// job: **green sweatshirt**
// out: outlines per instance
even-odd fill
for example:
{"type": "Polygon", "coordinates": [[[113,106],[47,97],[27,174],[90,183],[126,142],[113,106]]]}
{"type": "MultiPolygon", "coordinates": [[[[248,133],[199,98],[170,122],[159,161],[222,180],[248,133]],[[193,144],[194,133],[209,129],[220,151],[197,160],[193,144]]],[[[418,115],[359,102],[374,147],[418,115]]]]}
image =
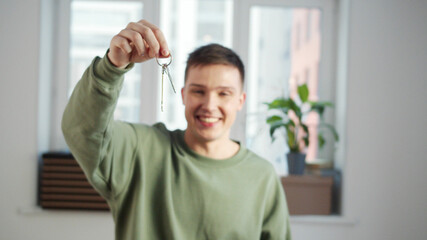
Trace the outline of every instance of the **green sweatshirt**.
{"type": "Polygon", "coordinates": [[[93,186],[108,201],[115,223],[116,239],[121,240],[153,239],[166,240],[240,239],[244,240],[257,239],[290,239],[288,212],[283,189],[272,165],[242,146],[235,156],[224,160],[215,160],[200,155],[190,149],[184,141],[184,130],[169,131],[161,123],[150,126],[113,120],[113,114],[125,74],[132,66],[124,70],[115,68],[104,55],[104,59],[97,57],[88,68],[74,90],[63,116],[62,127],[67,144],[93,186]]]}

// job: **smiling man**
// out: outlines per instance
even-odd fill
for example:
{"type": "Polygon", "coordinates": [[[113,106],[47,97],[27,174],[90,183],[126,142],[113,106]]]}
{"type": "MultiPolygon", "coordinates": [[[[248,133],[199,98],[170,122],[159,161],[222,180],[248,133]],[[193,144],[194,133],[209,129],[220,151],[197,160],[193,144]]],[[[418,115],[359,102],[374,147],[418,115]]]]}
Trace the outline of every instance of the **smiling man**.
{"type": "Polygon", "coordinates": [[[185,109],[185,115],[187,122],[187,130],[185,133],[185,142],[193,149],[203,155],[216,159],[224,159],[236,155],[241,145],[229,139],[230,129],[235,120],[237,113],[243,106],[246,96],[243,90],[243,81],[244,71],[242,62],[232,51],[216,44],[212,44],[198,49],[190,55],[187,64],[185,79],[185,85],[181,92],[185,109]]]}
{"type": "Polygon", "coordinates": [[[232,50],[216,44],[200,47],[189,55],[185,76],[185,85],[181,91],[187,123],[187,129],[170,131],[161,122],[152,126],[118,121],[113,121],[113,114],[125,75],[135,63],[149,60],[155,57],[166,57],[170,54],[167,43],[161,31],[151,23],[143,20],[136,23],[131,23],[111,40],[110,49],[103,58],[96,57],[88,68],[75,88],[64,113],[62,125],[65,138],[73,154],[91,183],[109,204],[116,225],[116,239],[181,239],[185,240],[222,239],[290,239],[288,212],[283,189],[271,165],[229,137],[237,112],[242,109],[246,96],[243,90],[244,68],[240,58],[232,50]]]}

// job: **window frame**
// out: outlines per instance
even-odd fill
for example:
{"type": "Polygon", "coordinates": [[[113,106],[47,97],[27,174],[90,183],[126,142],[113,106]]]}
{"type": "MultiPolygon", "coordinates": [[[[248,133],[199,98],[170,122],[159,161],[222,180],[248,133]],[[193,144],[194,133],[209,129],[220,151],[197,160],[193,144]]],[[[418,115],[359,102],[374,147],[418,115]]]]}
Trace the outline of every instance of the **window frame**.
{"type": "MultiPolygon", "coordinates": [[[[335,102],[336,68],[336,60],[337,50],[336,45],[337,41],[336,23],[338,18],[337,13],[338,4],[336,0],[289,0],[285,1],[281,0],[234,0],[239,5],[234,7],[234,29],[240,30],[234,35],[233,42],[234,48],[239,54],[246,67],[249,66],[249,47],[250,26],[244,23],[250,23],[250,15],[251,7],[256,6],[264,6],[298,8],[296,7],[307,8],[318,8],[322,10],[322,19],[321,23],[322,35],[321,48],[322,58],[321,63],[318,69],[322,87],[318,91],[319,99],[335,102]]],[[[238,115],[231,133],[232,137],[240,140],[243,144],[245,143],[246,115],[247,111],[246,104],[238,115]]],[[[333,139],[328,139],[324,150],[326,155],[335,161],[337,156],[334,152],[334,148],[333,139]]],[[[325,121],[334,125],[335,121],[335,110],[325,112],[324,117],[325,121]]],[[[245,90],[251,87],[245,84],[245,90]]]]}
{"type": "MultiPolygon", "coordinates": [[[[50,0],[44,0],[44,5],[54,5],[55,14],[54,19],[48,27],[52,29],[52,33],[54,41],[53,49],[55,49],[51,62],[52,67],[51,98],[52,99],[50,108],[51,124],[49,136],[49,150],[67,150],[67,146],[63,137],[61,127],[62,114],[68,101],[69,72],[70,56],[69,50],[70,46],[71,3],[73,0],[56,1],[50,0]]],[[[160,15],[154,13],[159,12],[160,6],[159,1],[151,0],[122,0],[125,1],[142,2],[143,6],[143,18],[150,19],[154,24],[159,25],[160,20],[160,15]]],[[[155,103],[158,96],[157,91],[151,91],[148,89],[157,88],[157,83],[153,81],[144,81],[144,88],[141,83],[140,92],[140,99],[141,103],[147,102],[151,102],[155,103]]],[[[156,112],[157,106],[154,104],[141,104],[139,118],[141,122],[148,123],[155,123],[157,118],[155,114],[142,114],[148,112],[156,112]]],[[[157,66],[152,63],[142,64],[141,68],[144,75],[143,79],[154,79],[157,75],[157,66]]],[[[90,2],[101,1],[121,1],[119,0],[85,0],[90,2]]]]}
{"type": "MultiPolygon", "coordinates": [[[[318,68],[319,79],[321,79],[322,88],[319,88],[319,99],[335,102],[336,78],[336,69],[337,41],[336,23],[338,19],[337,12],[338,5],[336,0],[233,0],[233,29],[232,44],[233,48],[240,56],[245,65],[249,66],[249,58],[250,10],[252,6],[299,7],[313,7],[322,9],[322,40],[321,44],[322,60],[321,64],[318,68]]],[[[48,150],[66,150],[67,148],[61,129],[61,122],[63,111],[68,101],[67,97],[69,57],[71,0],[58,1],[50,0],[42,0],[42,4],[49,4],[54,5],[54,20],[49,23],[52,30],[53,53],[50,60],[51,76],[50,86],[51,90],[50,116],[49,139],[48,150]]],[[[152,124],[158,121],[160,112],[158,100],[160,92],[151,90],[158,87],[157,81],[146,80],[159,78],[158,67],[153,60],[149,62],[142,64],[143,79],[141,79],[140,97],[140,122],[152,124]]],[[[124,0],[143,2],[143,18],[148,19],[156,25],[161,26],[160,20],[162,12],[160,0],[124,0]]],[[[246,104],[238,115],[231,131],[231,137],[245,144],[246,112],[246,104]]],[[[327,122],[343,125],[338,117],[335,121],[335,111],[327,111],[325,117],[327,122]]],[[[327,156],[333,156],[334,144],[328,150],[327,156]]],[[[335,155],[334,161],[342,162],[343,156],[335,155]]],[[[86,0],[90,1],[100,1],[98,0],[86,0]]],[[[249,87],[245,85],[245,90],[249,87]]]]}

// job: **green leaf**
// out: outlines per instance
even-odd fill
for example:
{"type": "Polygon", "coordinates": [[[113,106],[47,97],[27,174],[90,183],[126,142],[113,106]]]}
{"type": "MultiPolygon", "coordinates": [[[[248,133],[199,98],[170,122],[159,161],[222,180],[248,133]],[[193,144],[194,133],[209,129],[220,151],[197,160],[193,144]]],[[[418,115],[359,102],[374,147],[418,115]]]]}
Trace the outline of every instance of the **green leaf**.
{"type": "Polygon", "coordinates": [[[324,108],[324,106],[315,104],[316,105],[312,105],[311,108],[311,110],[313,110],[317,112],[321,115],[323,114],[325,106],[324,108]]]}
{"type": "Polygon", "coordinates": [[[268,118],[267,117],[266,123],[272,125],[279,123],[281,123],[283,120],[281,116],[275,115],[273,116],[272,116],[268,118]]]}
{"type": "Polygon", "coordinates": [[[333,107],[333,103],[332,103],[328,101],[308,101],[308,103],[312,106],[317,105],[327,107],[333,107]]]}
{"type": "Polygon", "coordinates": [[[311,106],[310,112],[311,111],[316,111],[319,115],[321,118],[323,115],[323,111],[324,113],[325,106],[321,104],[316,103],[318,102],[313,102],[311,106]]]}
{"type": "Polygon", "coordinates": [[[303,129],[307,136],[309,133],[308,126],[303,123],[301,125],[303,129]]]}
{"type": "Polygon", "coordinates": [[[301,125],[305,133],[304,138],[303,136],[303,140],[306,146],[308,147],[309,143],[309,130],[307,125],[303,123],[301,125]]]}
{"type": "Polygon", "coordinates": [[[335,141],[339,141],[339,136],[333,125],[325,123],[324,123],[320,125],[325,126],[333,133],[335,141]]]}
{"type": "Polygon", "coordinates": [[[280,109],[289,108],[289,103],[287,99],[282,98],[278,98],[270,102],[265,103],[268,107],[269,111],[271,109],[280,109]]]}
{"type": "Polygon", "coordinates": [[[325,139],[321,133],[320,134],[319,132],[318,137],[319,148],[322,148],[323,147],[325,143],[325,139]]]}
{"type": "Polygon", "coordinates": [[[281,124],[277,124],[271,125],[270,130],[270,136],[272,140],[273,143],[275,139],[274,135],[275,131],[281,127],[285,127],[286,129],[286,125],[282,123],[281,124]]]}
{"type": "Polygon", "coordinates": [[[292,119],[288,119],[290,120],[285,124],[289,126],[288,127],[292,126],[295,127],[296,126],[293,120],[292,119]]]}
{"type": "Polygon", "coordinates": [[[291,110],[293,110],[299,119],[300,120],[301,120],[302,114],[300,107],[291,99],[289,99],[289,106],[291,110]]]}
{"type": "Polygon", "coordinates": [[[299,152],[299,145],[297,141],[296,142],[295,129],[296,126],[294,121],[290,119],[289,120],[285,125],[287,137],[287,142],[289,147],[292,152],[299,152]]]}
{"type": "Polygon", "coordinates": [[[309,94],[309,90],[307,86],[307,84],[303,84],[303,85],[298,86],[298,91],[297,89],[300,98],[302,102],[307,102],[308,100],[309,94]]]}
{"type": "Polygon", "coordinates": [[[308,103],[310,103],[311,107],[310,111],[315,111],[319,113],[320,117],[323,117],[323,114],[326,107],[333,107],[333,104],[330,102],[312,102],[312,101],[308,103]]]}
{"type": "Polygon", "coordinates": [[[309,139],[308,134],[307,136],[303,138],[303,140],[305,144],[306,147],[310,146],[309,145],[309,139]]]}
{"type": "Polygon", "coordinates": [[[332,107],[333,108],[334,107],[333,103],[326,101],[318,101],[317,104],[322,105],[326,107],[332,107]]]}
{"type": "Polygon", "coordinates": [[[295,140],[295,136],[294,132],[290,129],[287,129],[287,135],[288,145],[291,150],[295,150],[296,146],[295,140]]]}

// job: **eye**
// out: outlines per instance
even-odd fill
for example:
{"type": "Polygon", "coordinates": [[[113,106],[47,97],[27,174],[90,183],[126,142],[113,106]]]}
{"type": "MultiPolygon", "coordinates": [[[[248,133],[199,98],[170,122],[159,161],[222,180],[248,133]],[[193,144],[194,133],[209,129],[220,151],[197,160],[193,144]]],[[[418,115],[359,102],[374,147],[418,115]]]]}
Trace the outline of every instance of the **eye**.
{"type": "Polygon", "coordinates": [[[232,94],[230,92],[226,91],[222,92],[220,92],[219,95],[222,96],[229,96],[232,94]]]}
{"type": "Polygon", "coordinates": [[[193,89],[191,92],[195,94],[202,95],[204,94],[204,91],[199,89],[193,89]]]}

